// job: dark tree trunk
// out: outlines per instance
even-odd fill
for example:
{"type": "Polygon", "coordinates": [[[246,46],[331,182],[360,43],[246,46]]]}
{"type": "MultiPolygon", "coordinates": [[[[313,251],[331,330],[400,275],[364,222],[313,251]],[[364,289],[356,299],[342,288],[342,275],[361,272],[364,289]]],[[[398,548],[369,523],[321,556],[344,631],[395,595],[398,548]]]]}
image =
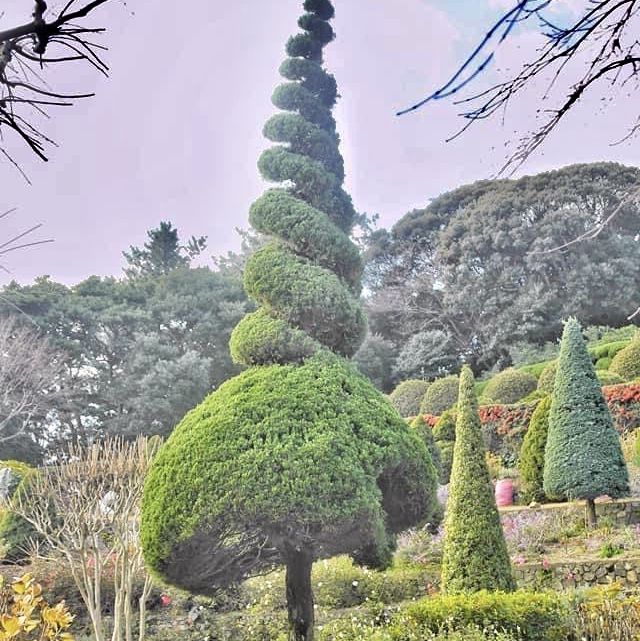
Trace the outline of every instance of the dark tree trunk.
{"type": "Polygon", "coordinates": [[[289,547],[285,555],[286,567],[286,591],[289,627],[289,641],[313,641],[314,635],[314,611],[313,594],[311,584],[311,572],[313,560],[313,556],[310,550],[289,547]]]}
{"type": "Polygon", "coordinates": [[[588,529],[594,529],[597,524],[597,516],[596,511],[595,504],[593,499],[586,499],[586,517],[587,525],[588,529]]]}

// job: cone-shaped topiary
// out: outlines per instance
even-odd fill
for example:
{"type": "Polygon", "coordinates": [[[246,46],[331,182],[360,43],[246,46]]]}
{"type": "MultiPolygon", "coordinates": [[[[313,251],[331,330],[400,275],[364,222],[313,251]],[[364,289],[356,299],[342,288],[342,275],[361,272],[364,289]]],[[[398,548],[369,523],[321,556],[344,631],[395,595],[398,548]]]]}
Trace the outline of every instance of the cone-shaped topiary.
{"type": "Polygon", "coordinates": [[[441,583],[443,591],[449,594],[485,590],[513,591],[515,587],[505,540],[494,496],[493,487],[487,467],[472,373],[469,367],[465,367],[461,374],[456,426],[456,437],[446,518],[441,583]]]}
{"type": "Polygon", "coordinates": [[[546,499],[543,488],[544,456],[547,438],[549,413],[551,405],[552,397],[548,395],[538,403],[531,418],[523,443],[518,464],[522,486],[520,491],[527,502],[532,501],[542,502],[546,499]]]}
{"type": "Polygon", "coordinates": [[[565,325],[562,340],[549,419],[548,437],[545,452],[544,481],[543,485],[545,494],[552,499],[586,499],[588,509],[587,514],[590,525],[595,524],[596,517],[593,500],[600,495],[608,495],[614,499],[629,494],[628,473],[617,434],[577,320],[571,318],[565,325]]]}
{"type": "Polygon", "coordinates": [[[440,450],[434,439],[433,429],[427,422],[421,414],[412,421],[411,426],[418,433],[425,444],[430,454],[432,462],[436,471],[439,482],[444,484],[443,477],[443,471],[440,450]]]}
{"type": "Polygon", "coordinates": [[[640,331],[628,346],[618,352],[613,358],[609,367],[609,372],[618,376],[624,381],[630,381],[640,377],[640,331]]]}
{"type": "Polygon", "coordinates": [[[336,82],[322,67],[322,48],[333,39],[333,7],[329,0],[305,0],[299,24],[303,32],[289,40],[281,74],[289,81],[275,90],[272,103],[289,112],[276,115],[264,126],[267,138],[282,145],[265,151],[258,164],[264,178],[286,185],[267,192],[250,210],[252,226],[275,239],[251,257],[245,269],[245,289],[262,306],[238,325],[229,344],[235,360],[252,367],[224,384],[184,418],[156,457],[146,480],[142,511],[142,544],[149,569],[174,585],[204,594],[283,564],[286,568],[286,592],[291,640],[308,641],[313,638],[314,612],[310,570],[314,560],[348,552],[358,561],[381,565],[390,561],[396,533],[437,516],[436,473],[425,445],[382,394],[341,357],[355,353],[365,333],[364,316],[358,300],[362,267],[358,250],[348,237],[356,216],[349,197],[342,188],[344,174],[332,112],[337,94],[336,82]]]}
{"type": "Polygon", "coordinates": [[[419,414],[421,403],[429,386],[428,382],[418,379],[412,379],[399,383],[391,393],[389,399],[403,418],[415,417],[419,414]]]}
{"type": "Polygon", "coordinates": [[[535,390],[537,386],[537,380],[532,374],[513,368],[507,368],[490,379],[483,391],[482,395],[490,399],[495,403],[502,404],[512,404],[522,399],[535,390]]]}

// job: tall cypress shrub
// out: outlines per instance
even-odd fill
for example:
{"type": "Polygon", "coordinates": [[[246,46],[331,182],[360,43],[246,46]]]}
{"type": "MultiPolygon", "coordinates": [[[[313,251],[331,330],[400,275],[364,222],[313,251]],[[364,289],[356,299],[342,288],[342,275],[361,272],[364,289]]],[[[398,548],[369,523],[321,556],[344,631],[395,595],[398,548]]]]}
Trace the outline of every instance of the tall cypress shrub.
{"type": "Polygon", "coordinates": [[[510,591],[515,589],[515,584],[489,472],[486,462],[473,375],[469,367],[465,367],[461,375],[457,411],[456,436],[445,525],[445,534],[441,580],[443,591],[450,594],[488,590],[510,591]]]}
{"type": "Polygon", "coordinates": [[[545,496],[543,486],[544,460],[548,429],[549,415],[552,400],[552,396],[547,396],[539,402],[532,415],[523,443],[518,464],[522,486],[522,493],[526,501],[545,501],[545,496]]]}
{"type": "Polygon", "coordinates": [[[554,387],[553,400],[551,405],[545,458],[543,487],[546,495],[553,499],[585,499],[587,503],[587,520],[592,527],[596,522],[594,498],[606,494],[615,499],[629,494],[628,473],[617,434],[577,320],[569,318],[564,328],[554,387]]]}
{"type": "Polygon", "coordinates": [[[365,334],[365,318],[359,302],[362,266],[358,250],[349,237],[356,216],[351,200],[342,187],[344,172],[332,110],[337,96],[336,80],[322,68],[322,51],[335,35],[329,22],[335,13],[329,0],[306,0],[299,25],[303,32],[289,39],[280,72],[287,81],[275,90],[272,103],[282,111],[266,122],[264,134],[278,145],[262,153],[258,166],[264,178],[283,186],[267,191],[250,209],[252,227],[274,239],[249,259],[244,277],[246,291],[259,303],[258,311],[246,317],[234,331],[230,345],[233,358],[250,368],[222,386],[185,417],[156,457],[147,478],[143,503],[141,535],[146,562],[152,571],[171,584],[206,595],[282,564],[286,570],[286,592],[290,639],[309,641],[314,637],[314,614],[311,572],[313,561],[347,552],[360,562],[379,567],[390,561],[396,534],[437,514],[436,473],[423,441],[399,416],[389,401],[345,360],[356,352],[365,334]]]}

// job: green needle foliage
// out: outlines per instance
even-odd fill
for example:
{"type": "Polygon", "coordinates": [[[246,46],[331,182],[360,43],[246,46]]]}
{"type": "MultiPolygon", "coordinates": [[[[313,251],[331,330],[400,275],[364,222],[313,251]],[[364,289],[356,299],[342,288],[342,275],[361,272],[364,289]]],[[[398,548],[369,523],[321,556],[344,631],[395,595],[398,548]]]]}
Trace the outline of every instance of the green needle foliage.
{"type": "Polygon", "coordinates": [[[442,590],[449,594],[493,590],[510,591],[515,590],[515,584],[489,472],[487,467],[472,373],[469,367],[465,367],[461,373],[456,428],[456,437],[445,526],[445,536],[442,565],[442,590]]]}
{"type": "Polygon", "coordinates": [[[276,114],[264,127],[265,136],[279,145],[263,152],[258,165],[264,179],[286,185],[268,191],[251,207],[250,220],[256,230],[274,239],[250,257],[244,271],[245,290],[261,307],[241,321],[232,334],[230,345],[234,360],[251,368],[222,386],[185,417],[158,454],[147,477],[142,512],[142,542],[146,560],[152,571],[168,582],[197,593],[212,594],[218,589],[284,564],[290,640],[309,641],[313,638],[314,614],[311,572],[313,561],[346,552],[359,562],[378,567],[390,562],[396,534],[411,526],[439,520],[436,472],[425,444],[398,414],[389,401],[345,360],[357,351],[367,330],[360,300],[362,264],[358,250],[349,237],[357,214],[343,187],[344,172],[332,110],[338,95],[335,79],[322,68],[322,48],[334,38],[329,22],[334,12],[330,0],[305,0],[299,25],[303,32],[290,39],[281,72],[287,81],[273,92],[273,105],[289,113],[276,114]]]}
{"type": "Polygon", "coordinates": [[[550,412],[544,471],[544,492],[551,499],[586,499],[589,507],[589,520],[592,525],[595,521],[594,498],[606,494],[613,498],[623,497],[629,493],[628,473],[617,434],[577,320],[571,319],[566,322],[563,334],[550,412]]]}
{"type": "Polygon", "coordinates": [[[518,465],[522,484],[522,492],[526,501],[544,501],[545,497],[543,487],[544,458],[548,429],[549,413],[552,400],[550,395],[540,401],[533,413],[523,443],[518,465]]]}
{"type": "Polygon", "coordinates": [[[432,427],[427,423],[423,416],[419,415],[412,421],[411,426],[418,433],[425,444],[429,452],[440,483],[445,483],[440,451],[438,446],[435,441],[432,427]]]}

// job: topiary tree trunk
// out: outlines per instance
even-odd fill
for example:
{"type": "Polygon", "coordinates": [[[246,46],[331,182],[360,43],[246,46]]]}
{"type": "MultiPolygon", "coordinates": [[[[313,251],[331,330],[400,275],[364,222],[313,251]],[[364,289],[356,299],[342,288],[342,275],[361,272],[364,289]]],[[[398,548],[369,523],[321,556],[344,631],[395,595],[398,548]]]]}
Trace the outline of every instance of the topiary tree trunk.
{"type": "Polygon", "coordinates": [[[313,637],[314,622],[315,618],[313,593],[311,582],[311,573],[314,556],[312,551],[303,547],[298,549],[288,545],[284,555],[286,572],[286,592],[289,627],[289,638],[293,641],[310,641],[313,637]]]}
{"type": "Polygon", "coordinates": [[[516,588],[511,569],[510,562],[498,511],[495,501],[493,487],[487,466],[472,372],[466,365],[461,374],[457,411],[456,436],[445,525],[445,535],[441,579],[442,590],[447,593],[458,593],[494,590],[512,591],[516,588]]]}
{"type": "Polygon", "coordinates": [[[585,499],[587,524],[592,528],[597,522],[594,499],[605,494],[615,499],[629,494],[628,474],[619,439],[578,323],[577,319],[569,319],[565,324],[555,380],[553,398],[550,410],[543,479],[544,492],[549,498],[562,500],[585,499]]]}

